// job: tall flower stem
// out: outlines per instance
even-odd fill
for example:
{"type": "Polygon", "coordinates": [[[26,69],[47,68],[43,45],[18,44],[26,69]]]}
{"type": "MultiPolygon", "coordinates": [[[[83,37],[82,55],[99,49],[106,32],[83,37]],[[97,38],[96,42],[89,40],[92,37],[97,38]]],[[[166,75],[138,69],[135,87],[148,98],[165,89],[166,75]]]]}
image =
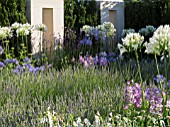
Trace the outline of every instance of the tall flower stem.
{"type": "Polygon", "coordinates": [[[40,49],[40,53],[42,50],[42,36],[41,38],[42,34],[40,30],[40,44],[39,42],[40,49]]]}
{"type": "Polygon", "coordinates": [[[27,36],[28,35],[25,36],[26,40],[26,51],[27,49],[26,53],[28,56],[28,42],[27,38],[28,40],[27,36]]]}
{"type": "Polygon", "coordinates": [[[158,75],[160,75],[159,66],[158,65],[158,61],[155,53],[156,66],[157,68],[158,75]]]}
{"type": "Polygon", "coordinates": [[[139,62],[139,59],[138,54],[136,49],[135,52],[137,63],[138,67],[138,71],[140,78],[140,83],[142,83],[143,82],[141,74],[141,70],[139,62]]]}

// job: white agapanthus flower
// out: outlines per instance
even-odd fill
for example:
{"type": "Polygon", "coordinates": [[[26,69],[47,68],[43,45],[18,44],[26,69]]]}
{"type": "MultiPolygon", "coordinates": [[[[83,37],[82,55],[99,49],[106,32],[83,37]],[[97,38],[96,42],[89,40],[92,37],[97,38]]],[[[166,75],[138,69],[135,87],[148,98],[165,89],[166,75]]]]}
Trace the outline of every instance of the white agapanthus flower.
{"type": "Polygon", "coordinates": [[[17,23],[13,25],[13,28],[18,28],[16,29],[17,37],[22,36],[27,36],[31,33],[32,27],[31,25],[27,23],[26,24],[22,24],[18,25],[17,23]]]}
{"type": "Polygon", "coordinates": [[[0,39],[4,39],[11,38],[13,36],[12,31],[10,27],[1,27],[0,30],[0,39]]]}
{"type": "Polygon", "coordinates": [[[138,51],[136,50],[139,49],[140,49],[144,40],[144,37],[142,36],[138,33],[128,33],[126,37],[122,39],[123,44],[118,44],[118,48],[119,48],[121,56],[124,52],[138,51]]]}
{"type": "Polygon", "coordinates": [[[91,125],[90,121],[86,118],[85,117],[84,122],[86,126],[86,127],[90,127],[91,125]]]}
{"type": "Polygon", "coordinates": [[[103,24],[105,32],[106,32],[106,36],[109,37],[113,37],[116,31],[115,27],[114,26],[111,22],[104,22],[103,24]]]}
{"type": "Polygon", "coordinates": [[[150,37],[149,43],[145,43],[146,48],[145,52],[148,54],[164,55],[165,55],[166,52],[170,52],[170,26],[168,25],[163,26],[161,25],[154,33],[153,37],[151,39],[150,37]]]}
{"type": "Polygon", "coordinates": [[[84,25],[82,29],[86,34],[91,35],[92,33],[94,28],[88,25],[85,25],[85,27],[84,25]]]}
{"type": "Polygon", "coordinates": [[[23,25],[17,22],[16,22],[12,24],[11,27],[13,30],[16,30],[22,26],[23,25]]]}
{"type": "Polygon", "coordinates": [[[47,30],[47,26],[44,24],[38,24],[35,26],[35,30],[41,31],[42,32],[46,32],[47,30]]]}

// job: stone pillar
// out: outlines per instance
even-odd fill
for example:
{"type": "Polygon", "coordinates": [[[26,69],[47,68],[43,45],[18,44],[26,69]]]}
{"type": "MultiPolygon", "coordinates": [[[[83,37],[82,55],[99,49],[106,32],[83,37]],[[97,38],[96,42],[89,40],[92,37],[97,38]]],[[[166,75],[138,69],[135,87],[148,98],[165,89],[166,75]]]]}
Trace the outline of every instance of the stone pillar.
{"type": "MultiPolygon", "coordinates": [[[[30,10],[30,19],[31,25],[43,24],[43,23],[49,27],[49,31],[47,27],[47,31],[44,35],[46,34],[49,45],[47,46],[54,45],[55,45],[56,41],[58,40],[62,41],[63,40],[64,32],[64,0],[27,0],[28,3],[26,4],[31,8],[26,10],[29,11],[30,10]],[[47,11],[49,10],[53,10],[51,12],[47,11]],[[51,40],[48,40],[50,37],[51,35],[51,40]],[[51,17],[49,17],[49,15],[50,13],[51,17]],[[29,4],[29,2],[30,2],[32,3],[29,4]],[[46,13],[50,12],[49,13],[49,14],[46,13]],[[49,20],[47,19],[50,18],[49,20]]],[[[37,31],[34,31],[32,34],[32,45],[34,46],[33,49],[33,53],[37,53],[39,50],[39,48],[40,38],[45,37],[37,31]]],[[[28,17],[29,16],[29,12],[28,11],[27,13],[28,17]]],[[[53,48],[55,48],[54,46],[53,48]]],[[[42,42],[42,39],[41,40],[42,42]]]]}

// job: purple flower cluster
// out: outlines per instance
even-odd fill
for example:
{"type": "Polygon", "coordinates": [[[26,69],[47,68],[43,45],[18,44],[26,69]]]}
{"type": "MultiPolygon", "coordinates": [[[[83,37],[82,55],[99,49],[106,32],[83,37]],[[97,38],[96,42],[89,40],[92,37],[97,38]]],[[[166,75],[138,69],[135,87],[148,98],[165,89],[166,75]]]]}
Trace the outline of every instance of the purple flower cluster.
{"type": "Polygon", "coordinates": [[[0,70],[2,70],[5,66],[5,64],[4,63],[0,61],[0,70]]]}
{"type": "Polygon", "coordinates": [[[16,58],[12,59],[7,58],[4,62],[7,66],[7,64],[12,64],[19,65],[19,63],[17,59],[16,58]]]}
{"type": "Polygon", "coordinates": [[[19,74],[23,72],[25,70],[31,73],[32,73],[36,74],[38,71],[43,72],[45,70],[45,66],[44,65],[39,67],[33,67],[33,64],[32,66],[30,58],[26,57],[27,58],[24,58],[23,62],[24,62],[23,66],[20,65],[16,66],[16,67],[13,71],[14,73],[19,74]]]}
{"type": "Polygon", "coordinates": [[[79,58],[79,62],[85,66],[83,67],[87,67],[86,68],[92,65],[93,63],[93,58],[90,54],[90,56],[86,55],[85,57],[80,56],[79,58]]]}
{"type": "Polygon", "coordinates": [[[149,109],[150,107],[150,112],[156,114],[162,114],[162,106],[163,108],[162,101],[163,103],[162,91],[160,89],[156,88],[147,88],[145,92],[145,97],[146,101],[149,101],[150,105],[149,109]]]}
{"type": "Polygon", "coordinates": [[[144,95],[141,94],[143,93],[142,90],[141,85],[137,83],[134,83],[133,81],[129,81],[127,82],[128,86],[126,88],[126,104],[124,108],[126,110],[128,109],[130,105],[135,105],[136,108],[141,108],[142,104],[142,100],[143,102],[142,98],[146,100],[149,104],[149,108],[148,106],[150,112],[154,114],[158,114],[160,115],[162,114],[163,100],[163,92],[158,88],[146,88],[145,92],[144,90],[144,95]]]}
{"type": "Polygon", "coordinates": [[[43,65],[39,67],[34,67],[31,63],[31,62],[30,58],[26,57],[23,61],[24,62],[21,66],[19,63],[17,59],[16,58],[12,59],[8,59],[8,58],[3,62],[0,61],[0,68],[1,70],[9,64],[13,64],[14,66],[13,73],[17,74],[21,74],[22,72],[27,71],[31,73],[34,73],[35,74],[40,71],[41,72],[42,72],[46,69],[48,69],[52,67],[52,65],[46,65],[48,66],[43,65]]]}
{"type": "Polygon", "coordinates": [[[155,76],[153,80],[158,84],[160,84],[165,83],[166,79],[163,75],[157,75],[156,78],[155,76]]]}
{"type": "Polygon", "coordinates": [[[86,40],[86,38],[80,41],[80,44],[83,45],[87,45],[91,46],[92,44],[92,42],[89,36],[86,40]]]}
{"type": "Polygon", "coordinates": [[[88,53],[85,57],[81,56],[79,58],[79,62],[85,66],[86,67],[93,66],[91,65],[98,66],[107,66],[110,64],[108,63],[115,62],[119,59],[121,58],[119,56],[117,57],[116,53],[110,53],[108,56],[106,52],[102,52],[100,53],[98,54],[100,55],[95,55],[97,56],[93,57],[90,55],[89,57],[88,53]]]}
{"type": "Polygon", "coordinates": [[[128,85],[129,85],[131,86],[127,86],[126,89],[126,101],[127,103],[125,107],[124,108],[125,110],[129,108],[129,104],[130,106],[131,104],[137,106],[135,107],[140,108],[142,103],[142,92],[141,85],[137,83],[133,83],[133,81],[128,81],[128,85]],[[130,84],[135,84],[133,86],[130,84]]]}
{"type": "Polygon", "coordinates": [[[86,67],[93,66],[91,65],[98,66],[96,65],[104,66],[108,66],[107,54],[105,52],[101,52],[98,57],[98,55],[97,54],[94,58],[90,55],[89,57],[88,53],[85,57],[80,56],[79,58],[79,62],[85,66],[86,67]]]}

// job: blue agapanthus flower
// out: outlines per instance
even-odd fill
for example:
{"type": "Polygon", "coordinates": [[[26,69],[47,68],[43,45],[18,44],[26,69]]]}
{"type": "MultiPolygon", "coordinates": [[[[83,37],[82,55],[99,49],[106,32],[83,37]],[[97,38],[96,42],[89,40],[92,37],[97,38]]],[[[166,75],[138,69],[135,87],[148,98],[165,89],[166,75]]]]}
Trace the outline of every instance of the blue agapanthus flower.
{"type": "Polygon", "coordinates": [[[162,75],[157,75],[156,78],[155,76],[153,80],[157,83],[162,83],[166,81],[166,78],[162,75]]]}
{"type": "Polygon", "coordinates": [[[0,61],[0,67],[5,67],[5,64],[4,63],[0,61]]]}
{"type": "Polygon", "coordinates": [[[20,74],[24,71],[24,67],[20,65],[16,66],[16,68],[12,71],[16,74],[20,74]]]}

